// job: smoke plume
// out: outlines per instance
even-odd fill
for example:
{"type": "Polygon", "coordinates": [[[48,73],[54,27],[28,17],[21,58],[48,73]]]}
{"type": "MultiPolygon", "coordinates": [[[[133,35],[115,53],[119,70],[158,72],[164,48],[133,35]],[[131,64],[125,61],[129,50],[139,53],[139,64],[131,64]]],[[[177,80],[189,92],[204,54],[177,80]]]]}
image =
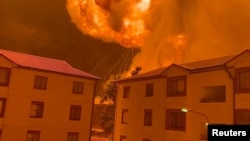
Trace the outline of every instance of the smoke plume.
{"type": "Polygon", "coordinates": [[[83,33],[108,42],[116,42],[126,47],[137,47],[141,49],[140,53],[135,56],[130,68],[132,69],[138,66],[142,67],[142,71],[146,71],[164,66],[174,62],[179,63],[203,59],[225,55],[238,53],[246,49],[250,48],[250,2],[247,0],[150,0],[83,0],[80,2],[77,0],[68,0],[67,4],[67,8],[72,20],[83,33]]]}

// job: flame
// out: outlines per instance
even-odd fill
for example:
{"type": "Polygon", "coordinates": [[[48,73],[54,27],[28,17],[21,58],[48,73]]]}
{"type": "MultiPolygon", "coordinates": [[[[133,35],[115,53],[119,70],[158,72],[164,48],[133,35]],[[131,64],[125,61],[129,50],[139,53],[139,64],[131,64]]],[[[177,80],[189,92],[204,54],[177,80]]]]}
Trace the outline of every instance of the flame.
{"type": "Polygon", "coordinates": [[[174,0],[167,1],[163,0],[67,0],[67,9],[73,21],[83,33],[107,42],[115,42],[125,47],[137,47],[141,49],[139,54],[136,54],[133,59],[129,69],[132,70],[138,66],[142,66],[142,72],[148,71],[171,63],[172,62],[176,62],[180,63],[183,59],[184,52],[186,48],[187,36],[184,30],[183,31],[177,30],[180,25],[178,18],[171,16],[172,12],[178,12],[173,5],[176,1],[174,0]],[[164,6],[169,5],[168,8],[164,6]]]}
{"type": "Polygon", "coordinates": [[[167,42],[173,45],[174,48],[176,53],[176,58],[175,62],[179,63],[183,61],[183,58],[181,58],[185,55],[183,55],[183,51],[184,53],[187,46],[188,35],[184,33],[182,33],[175,36],[172,36],[167,39],[167,42]]]}
{"type": "Polygon", "coordinates": [[[249,35],[250,31],[249,24],[250,15],[248,9],[250,9],[250,3],[246,0],[233,0],[229,2],[227,0],[213,1],[207,0],[203,1],[173,0],[79,0],[67,0],[67,8],[72,20],[82,32],[96,38],[109,42],[116,42],[127,47],[140,47],[140,52],[135,55],[130,66],[132,71],[137,66],[141,66],[143,71],[147,71],[175,62],[179,63],[214,57],[225,54],[231,54],[236,53],[243,49],[248,49],[250,44],[249,35]],[[236,28],[238,27],[245,27],[243,28],[236,28]]]}
{"type": "Polygon", "coordinates": [[[108,0],[67,0],[67,7],[69,10],[72,17],[78,14],[74,11],[79,11],[79,15],[74,19],[80,29],[86,34],[96,38],[101,39],[108,42],[116,42],[126,47],[139,47],[143,46],[143,38],[147,35],[148,31],[145,26],[144,17],[150,7],[151,0],[131,1],[133,0],[114,1],[108,0]],[[122,15],[121,22],[120,26],[116,29],[112,27],[112,23],[109,21],[113,19],[112,15],[115,11],[108,7],[110,6],[104,6],[105,2],[108,5],[113,5],[113,8],[121,3],[127,6],[121,8],[126,8],[126,14],[122,15]]]}

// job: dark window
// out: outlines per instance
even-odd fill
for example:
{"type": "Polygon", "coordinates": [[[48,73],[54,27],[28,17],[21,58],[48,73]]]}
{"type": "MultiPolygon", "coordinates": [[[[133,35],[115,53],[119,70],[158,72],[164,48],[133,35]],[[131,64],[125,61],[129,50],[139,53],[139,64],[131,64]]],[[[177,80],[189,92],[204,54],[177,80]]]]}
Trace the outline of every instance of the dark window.
{"type": "Polygon", "coordinates": [[[0,117],[4,117],[5,110],[6,102],[6,98],[0,98],[0,117]]]}
{"type": "Polygon", "coordinates": [[[123,109],[122,112],[122,116],[121,123],[126,124],[128,123],[128,109],[123,109]]]}
{"type": "Polygon", "coordinates": [[[128,86],[124,87],[123,96],[123,98],[129,98],[130,96],[130,88],[131,87],[128,86]]]}
{"type": "Polygon", "coordinates": [[[151,139],[145,139],[145,138],[141,141],[151,141],[151,139]]]}
{"type": "Polygon", "coordinates": [[[154,84],[152,83],[148,84],[146,86],[146,97],[150,97],[153,96],[154,90],[154,84]]]}
{"type": "Polygon", "coordinates": [[[185,130],[186,122],[186,115],[185,113],[180,111],[181,110],[166,110],[166,129],[175,130],[185,130]]]}
{"type": "Polygon", "coordinates": [[[78,141],[79,133],[77,132],[69,132],[67,136],[67,141],[78,141]]]}
{"type": "Polygon", "coordinates": [[[236,88],[236,92],[241,93],[249,93],[250,91],[250,67],[246,68],[244,68],[236,69],[236,84],[235,82],[236,88]]]}
{"type": "Polygon", "coordinates": [[[27,141],[39,141],[40,137],[40,131],[27,131],[26,140],[27,141]]]}
{"type": "Polygon", "coordinates": [[[235,124],[245,124],[249,125],[250,123],[250,109],[236,109],[235,112],[235,124]]]}
{"type": "Polygon", "coordinates": [[[144,125],[147,126],[151,126],[152,124],[152,110],[150,109],[145,109],[144,112],[144,125]]]}
{"type": "Polygon", "coordinates": [[[38,118],[42,118],[43,116],[44,102],[33,101],[31,102],[30,117],[38,118]]]}
{"type": "Polygon", "coordinates": [[[123,135],[120,136],[120,141],[127,141],[127,137],[123,135]]]}
{"type": "Polygon", "coordinates": [[[201,98],[200,102],[225,102],[226,100],[226,87],[224,86],[208,86],[210,87],[205,87],[201,98]]]}
{"type": "Polygon", "coordinates": [[[74,81],[73,84],[73,86],[72,93],[77,94],[83,94],[84,88],[84,83],[82,82],[78,82],[74,81]]]}
{"type": "Polygon", "coordinates": [[[4,68],[0,67],[0,86],[9,86],[10,73],[10,69],[8,68],[4,68]]]}
{"type": "Polygon", "coordinates": [[[47,87],[47,77],[41,76],[35,76],[34,85],[34,89],[40,89],[45,90],[47,87]]]}
{"type": "Polygon", "coordinates": [[[71,105],[70,110],[70,115],[69,119],[72,120],[80,120],[81,116],[81,106],[77,105],[71,105]]]}
{"type": "Polygon", "coordinates": [[[181,76],[179,77],[172,77],[167,79],[167,96],[185,96],[186,94],[186,76],[181,76]]]}

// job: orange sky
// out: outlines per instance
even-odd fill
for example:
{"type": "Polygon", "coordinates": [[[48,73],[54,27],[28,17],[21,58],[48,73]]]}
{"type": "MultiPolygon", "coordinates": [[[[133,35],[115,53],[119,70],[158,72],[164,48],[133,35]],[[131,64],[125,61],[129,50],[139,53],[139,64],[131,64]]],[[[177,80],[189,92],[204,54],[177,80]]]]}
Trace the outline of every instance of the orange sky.
{"type": "Polygon", "coordinates": [[[131,65],[131,70],[136,66],[141,66],[143,72],[160,67],[159,60],[163,66],[173,62],[179,63],[202,59],[237,53],[245,49],[250,48],[250,2],[247,0],[201,0],[203,1],[193,0],[188,1],[184,0],[140,0],[122,0],[118,1],[114,0],[99,0],[99,5],[95,4],[93,0],[83,0],[81,4],[81,10],[75,0],[68,0],[68,6],[68,11],[71,16],[72,20],[83,33],[103,40],[109,42],[116,42],[122,45],[124,45],[117,34],[121,36],[126,34],[130,36],[129,41],[141,50],[140,54],[135,56],[131,65]],[[185,36],[185,45],[178,46],[174,41],[178,42],[181,40],[173,40],[173,38],[180,37],[181,35],[185,36]],[[90,15],[96,17],[98,23],[88,23],[84,19],[90,15]],[[93,29],[97,29],[99,33],[98,35],[89,33],[86,28],[90,28],[86,25],[94,25],[93,29]],[[130,30],[123,32],[124,26],[124,19],[129,19],[130,30]],[[144,7],[142,12],[137,6],[144,3],[144,7]],[[139,31],[138,27],[145,32],[139,32],[142,36],[135,36],[139,31]],[[101,2],[105,3],[105,9],[99,6],[101,2]],[[131,41],[137,39],[141,41],[137,44],[131,41]],[[136,15],[136,19],[133,19],[133,15],[136,15]],[[75,6],[70,5],[74,2],[75,6]],[[110,30],[109,34],[105,34],[110,30]],[[82,12],[80,15],[78,11],[82,12]]]}

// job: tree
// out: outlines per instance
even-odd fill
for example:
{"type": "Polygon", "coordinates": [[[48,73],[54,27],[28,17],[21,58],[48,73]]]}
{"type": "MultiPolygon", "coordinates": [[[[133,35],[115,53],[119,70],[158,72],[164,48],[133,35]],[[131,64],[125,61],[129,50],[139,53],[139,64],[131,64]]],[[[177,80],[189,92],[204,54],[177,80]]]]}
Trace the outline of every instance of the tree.
{"type": "Polygon", "coordinates": [[[105,105],[103,108],[102,112],[100,116],[101,116],[101,123],[100,123],[102,127],[104,130],[105,137],[109,136],[107,135],[112,135],[114,131],[114,124],[115,108],[114,104],[108,104],[110,105],[105,105]]]}
{"type": "MultiPolygon", "coordinates": [[[[107,136],[113,134],[114,130],[114,124],[115,110],[115,106],[116,92],[117,88],[115,84],[116,83],[110,82],[106,85],[106,88],[104,93],[101,97],[100,105],[101,104],[103,105],[103,109],[100,116],[101,116],[101,120],[100,123],[103,129],[104,129],[105,134],[106,138],[107,136]]],[[[120,78],[116,77],[115,76],[114,80],[118,80],[120,78]]]]}

